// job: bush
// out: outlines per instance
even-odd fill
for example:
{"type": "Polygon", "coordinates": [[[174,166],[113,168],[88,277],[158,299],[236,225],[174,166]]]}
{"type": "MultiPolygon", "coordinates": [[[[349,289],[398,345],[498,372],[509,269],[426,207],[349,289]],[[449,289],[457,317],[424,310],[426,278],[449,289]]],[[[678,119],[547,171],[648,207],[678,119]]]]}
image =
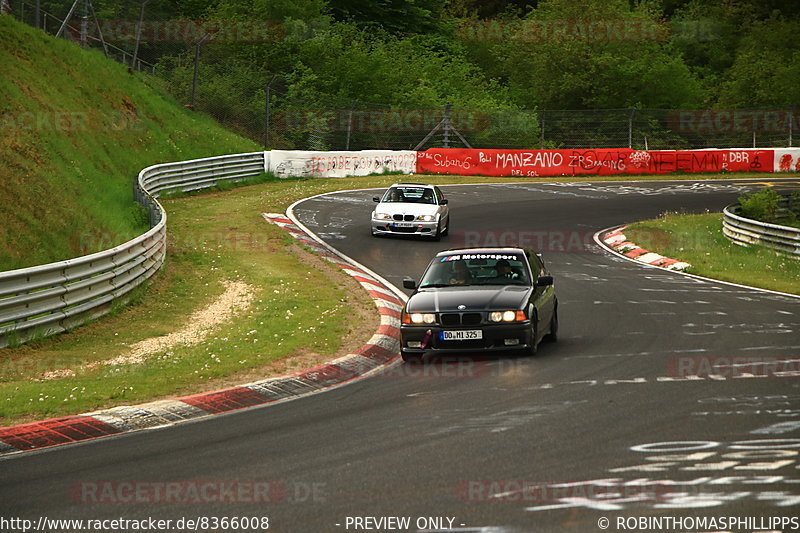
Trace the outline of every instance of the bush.
{"type": "Polygon", "coordinates": [[[741,195],[738,200],[741,207],[741,213],[744,217],[769,223],[775,223],[777,220],[777,216],[779,208],[779,201],[782,197],[773,189],[768,187],[754,193],[746,193],[741,195]]]}

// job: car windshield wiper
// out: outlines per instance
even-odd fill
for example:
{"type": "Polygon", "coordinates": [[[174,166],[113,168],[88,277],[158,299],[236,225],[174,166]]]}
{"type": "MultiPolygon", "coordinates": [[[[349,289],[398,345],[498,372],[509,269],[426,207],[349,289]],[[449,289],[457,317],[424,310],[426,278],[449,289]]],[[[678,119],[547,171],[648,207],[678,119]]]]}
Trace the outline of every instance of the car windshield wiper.
{"type": "Polygon", "coordinates": [[[482,284],[470,283],[454,283],[450,284],[442,283],[431,284],[421,285],[420,288],[430,288],[453,287],[458,287],[471,286],[480,285],[482,284]]]}

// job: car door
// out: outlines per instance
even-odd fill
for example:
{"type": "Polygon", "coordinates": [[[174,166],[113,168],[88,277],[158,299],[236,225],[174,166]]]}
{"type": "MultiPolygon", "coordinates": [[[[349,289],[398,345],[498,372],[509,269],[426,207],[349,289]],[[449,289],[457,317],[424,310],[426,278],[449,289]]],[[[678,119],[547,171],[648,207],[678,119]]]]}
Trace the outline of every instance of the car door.
{"type": "Polygon", "coordinates": [[[443,224],[443,226],[449,226],[449,209],[446,201],[444,196],[442,192],[438,187],[434,187],[434,189],[438,206],[438,211],[440,216],[440,220],[447,220],[446,224],[443,224]]]}
{"type": "Polygon", "coordinates": [[[553,285],[543,286],[536,285],[536,280],[541,276],[545,276],[549,274],[545,267],[542,259],[536,254],[532,254],[529,259],[534,287],[531,299],[534,306],[537,310],[538,321],[537,322],[537,330],[540,336],[546,331],[553,314],[555,305],[555,293],[553,285]]]}

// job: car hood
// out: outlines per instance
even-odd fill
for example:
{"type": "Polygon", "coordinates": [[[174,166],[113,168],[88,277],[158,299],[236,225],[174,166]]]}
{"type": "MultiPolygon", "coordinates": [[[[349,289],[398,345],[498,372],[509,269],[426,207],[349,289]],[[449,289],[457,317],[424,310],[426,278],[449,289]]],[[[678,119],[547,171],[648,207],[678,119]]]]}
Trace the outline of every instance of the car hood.
{"type": "Polygon", "coordinates": [[[438,312],[461,311],[479,311],[513,309],[523,309],[532,288],[527,286],[482,286],[450,287],[423,289],[413,295],[409,300],[406,308],[408,312],[438,312]],[[466,309],[458,309],[458,305],[465,305],[466,309]]]}
{"type": "Polygon", "coordinates": [[[436,214],[439,206],[434,204],[407,203],[403,202],[394,202],[390,203],[381,203],[375,208],[376,213],[386,213],[391,215],[396,214],[407,214],[416,216],[429,214],[430,215],[436,214]]]}

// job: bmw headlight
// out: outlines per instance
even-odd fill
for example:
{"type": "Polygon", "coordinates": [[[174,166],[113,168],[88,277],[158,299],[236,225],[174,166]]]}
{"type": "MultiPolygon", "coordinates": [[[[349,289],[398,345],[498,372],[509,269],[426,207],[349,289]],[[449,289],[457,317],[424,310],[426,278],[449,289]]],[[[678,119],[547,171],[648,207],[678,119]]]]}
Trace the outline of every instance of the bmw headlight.
{"type": "Polygon", "coordinates": [[[374,213],[373,218],[379,220],[390,220],[392,216],[386,213],[374,213]]]}
{"type": "Polygon", "coordinates": [[[431,324],[435,323],[435,314],[431,313],[412,313],[404,316],[404,323],[423,324],[431,324]]]}
{"type": "Polygon", "coordinates": [[[435,220],[435,216],[433,215],[420,215],[416,217],[416,220],[426,222],[431,222],[435,220]]]}
{"type": "Polygon", "coordinates": [[[505,311],[495,311],[490,313],[489,316],[490,321],[495,322],[510,322],[523,321],[527,319],[524,311],[520,310],[515,311],[511,310],[505,311]]]}

